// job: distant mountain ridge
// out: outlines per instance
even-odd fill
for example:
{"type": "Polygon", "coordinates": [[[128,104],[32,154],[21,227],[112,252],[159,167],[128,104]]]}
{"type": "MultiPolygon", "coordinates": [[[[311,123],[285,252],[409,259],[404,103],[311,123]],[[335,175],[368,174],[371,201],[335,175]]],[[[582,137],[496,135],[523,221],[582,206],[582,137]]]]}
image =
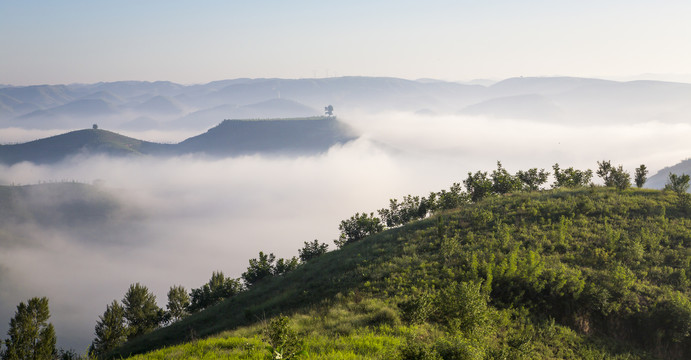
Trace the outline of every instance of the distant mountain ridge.
{"type": "Polygon", "coordinates": [[[646,183],[646,187],[657,189],[663,189],[669,180],[669,175],[672,173],[679,175],[686,174],[691,176],[691,158],[688,158],[672,166],[664,168],[660,170],[654,175],[650,177],[646,183]]]}
{"type": "Polygon", "coordinates": [[[0,145],[0,163],[14,164],[26,161],[39,164],[55,163],[74,156],[84,155],[135,156],[141,155],[168,156],[188,154],[200,154],[219,157],[258,153],[269,154],[311,154],[325,152],[332,146],[349,142],[357,137],[347,124],[341,122],[334,117],[313,117],[309,118],[297,118],[262,120],[226,120],[204,133],[185,140],[177,144],[163,144],[139,140],[101,129],[84,129],[20,144],[0,145]]]}
{"type": "Polygon", "coordinates": [[[495,83],[469,84],[428,79],[412,80],[382,77],[339,77],[316,79],[236,79],[216,81],[205,84],[183,85],[170,82],[148,82],[130,81],[89,84],[17,86],[0,87],[0,126],[51,129],[75,128],[75,124],[99,123],[115,130],[125,123],[131,128],[150,129],[195,129],[201,131],[222,119],[239,118],[260,118],[318,116],[325,105],[333,105],[338,112],[344,110],[365,112],[400,111],[418,112],[422,110],[437,114],[463,114],[477,116],[513,118],[545,122],[618,122],[635,123],[656,121],[686,123],[691,95],[691,84],[656,81],[638,81],[622,82],[598,79],[569,77],[519,77],[506,79],[495,83]],[[83,100],[100,100],[99,107],[83,100]],[[149,119],[139,124],[138,119],[149,119]]]}

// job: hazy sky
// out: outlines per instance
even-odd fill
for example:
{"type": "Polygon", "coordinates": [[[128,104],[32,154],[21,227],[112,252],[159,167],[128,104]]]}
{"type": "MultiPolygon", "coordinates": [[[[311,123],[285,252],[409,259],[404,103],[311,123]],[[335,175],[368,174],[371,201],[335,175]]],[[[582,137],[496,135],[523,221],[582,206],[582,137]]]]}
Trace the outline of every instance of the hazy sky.
{"type": "Polygon", "coordinates": [[[236,77],[268,77],[299,78],[354,75],[403,77],[411,79],[427,77],[448,80],[560,75],[602,77],[639,77],[643,74],[690,74],[691,2],[670,0],[663,3],[639,0],[591,1],[502,0],[354,1],[208,1],[136,0],[102,1],[72,0],[58,1],[40,0],[24,1],[0,0],[0,83],[14,85],[132,80],[167,80],[183,83],[198,83],[236,77]]]}

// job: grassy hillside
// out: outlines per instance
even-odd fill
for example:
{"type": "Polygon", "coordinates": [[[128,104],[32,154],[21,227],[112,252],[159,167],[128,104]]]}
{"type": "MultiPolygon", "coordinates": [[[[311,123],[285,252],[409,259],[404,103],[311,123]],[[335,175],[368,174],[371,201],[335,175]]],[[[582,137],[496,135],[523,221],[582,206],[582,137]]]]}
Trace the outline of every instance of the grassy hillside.
{"type": "Polygon", "coordinates": [[[651,190],[617,190],[592,187],[575,190],[554,190],[493,197],[371,236],[303,264],[294,271],[261,282],[213,307],[126,343],[115,355],[121,356],[154,351],[139,358],[267,358],[267,321],[279,314],[289,315],[289,325],[304,342],[305,359],[498,359],[545,358],[590,359],[686,359],[691,357],[691,287],[688,275],[691,271],[691,218],[687,207],[680,205],[674,194],[651,190]]]}
{"type": "Polygon", "coordinates": [[[139,155],[145,153],[154,153],[162,151],[170,145],[158,144],[144,141],[124,136],[110,131],[98,129],[84,129],[20,144],[0,145],[0,163],[13,164],[25,161],[37,163],[51,163],[60,161],[68,157],[83,154],[103,154],[116,156],[133,155],[139,155]]]}
{"type": "Polygon", "coordinates": [[[180,143],[177,147],[177,152],[190,153],[201,152],[212,155],[232,155],[262,152],[269,153],[305,153],[324,152],[334,145],[347,142],[356,138],[349,127],[334,117],[312,117],[308,118],[274,119],[249,121],[245,120],[227,120],[203,134],[188,139],[180,143]]]}

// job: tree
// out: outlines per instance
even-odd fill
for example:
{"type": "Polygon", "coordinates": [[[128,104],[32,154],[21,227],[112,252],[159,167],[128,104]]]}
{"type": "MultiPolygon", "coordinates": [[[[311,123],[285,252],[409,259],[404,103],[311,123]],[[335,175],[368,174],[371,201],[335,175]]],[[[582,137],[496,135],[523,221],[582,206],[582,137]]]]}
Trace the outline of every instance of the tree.
{"type": "Polygon", "coordinates": [[[47,322],[50,316],[48,301],[46,297],[38,298],[36,297],[29,300],[26,304],[22,302],[18,305],[14,316],[10,321],[8,333],[9,338],[6,342],[6,348],[2,358],[5,360],[16,360],[27,359],[46,360],[55,358],[57,356],[55,331],[53,325],[47,322]]]}
{"type": "Polygon", "coordinates": [[[209,282],[197,289],[192,289],[191,294],[191,301],[188,310],[191,312],[195,312],[216,304],[222,300],[236,295],[244,289],[239,279],[234,279],[229,277],[225,277],[223,272],[213,272],[209,282]]]}
{"type": "MultiPolygon", "coordinates": [[[[429,201],[425,197],[420,198],[419,196],[406,195],[400,203],[399,203],[397,199],[390,199],[390,205],[388,209],[381,209],[377,212],[387,227],[394,227],[405,224],[411,221],[421,219],[426,217],[431,208],[429,201]]],[[[448,193],[444,192],[445,196],[448,193]]]]}
{"type": "Polygon", "coordinates": [[[620,190],[625,190],[631,186],[630,178],[630,174],[625,171],[621,165],[620,165],[611,172],[611,181],[613,186],[620,190]]]}
{"type": "Polygon", "coordinates": [[[242,278],[248,286],[251,286],[263,279],[269,277],[273,275],[274,263],[276,258],[273,252],[267,255],[260,251],[259,254],[259,258],[251,259],[249,261],[249,266],[247,269],[247,271],[242,274],[242,278]]]}
{"type": "Polygon", "coordinates": [[[532,168],[527,171],[518,170],[516,176],[523,185],[523,189],[527,191],[536,191],[546,182],[550,174],[543,169],[532,168]]]}
{"type": "Polygon", "coordinates": [[[664,190],[668,191],[672,191],[676,193],[678,198],[678,203],[681,209],[687,212],[691,209],[691,195],[687,193],[689,188],[691,177],[687,174],[678,175],[671,173],[669,175],[668,182],[665,186],[664,190]]]}
{"type": "Polygon", "coordinates": [[[429,211],[444,210],[452,209],[460,207],[463,204],[470,201],[468,194],[464,193],[459,183],[453,183],[448,191],[442,190],[436,193],[432,192],[427,199],[423,198],[421,207],[424,206],[425,214],[429,211]]]}
{"type": "Polygon", "coordinates": [[[147,287],[137,283],[131,285],[122,301],[124,308],[124,317],[126,320],[129,328],[128,335],[128,340],[149,332],[155,329],[160,324],[163,319],[164,311],[160,309],[156,303],[156,298],[154,294],[149,291],[147,287]]]}
{"type": "Polygon", "coordinates": [[[168,301],[167,304],[167,316],[170,321],[174,322],[178,321],[184,317],[188,315],[188,309],[190,305],[190,297],[186,290],[183,286],[171,286],[167,294],[168,301]]]}
{"type": "Polygon", "coordinates": [[[102,356],[123,344],[127,339],[128,330],[126,326],[124,317],[125,311],[123,307],[118,302],[114,300],[111,304],[107,305],[105,312],[100,316],[95,327],[95,331],[96,337],[92,343],[91,350],[96,356],[102,356]]]}
{"type": "Polygon", "coordinates": [[[681,197],[683,195],[688,191],[690,184],[691,177],[687,174],[678,175],[673,173],[669,173],[668,182],[663,189],[667,190],[672,191],[676,193],[681,197]]]}
{"type": "Polygon", "coordinates": [[[487,321],[489,314],[486,297],[481,290],[481,284],[472,282],[464,282],[458,283],[454,281],[447,287],[442,290],[437,298],[437,310],[435,316],[438,321],[446,325],[450,331],[471,334],[477,329],[483,327],[487,321]]]}
{"type": "Polygon", "coordinates": [[[320,256],[327,252],[328,248],[328,244],[324,243],[320,244],[316,239],[312,242],[304,242],[304,247],[298,250],[299,254],[300,262],[304,263],[312,259],[320,256]]]}
{"type": "Polygon", "coordinates": [[[304,345],[303,341],[299,335],[292,329],[288,325],[289,320],[288,317],[281,315],[271,320],[266,326],[263,333],[263,338],[269,345],[268,349],[271,353],[269,358],[274,359],[297,359],[304,353],[303,349],[304,345]]]}
{"type": "Polygon", "coordinates": [[[333,116],[333,110],[334,110],[332,105],[329,105],[324,108],[326,116],[333,116]]]}
{"type": "Polygon", "coordinates": [[[604,180],[605,186],[610,187],[615,187],[620,190],[624,190],[630,187],[630,175],[624,171],[623,167],[620,165],[617,167],[612,166],[610,161],[605,161],[599,162],[598,160],[598,169],[596,173],[604,180]]]}
{"type": "Polygon", "coordinates": [[[491,175],[492,181],[492,192],[496,194],[506,194],[511,192],[520,190],[521,186],[520,180],[516,177],[511,175],[507,170],[503,168],[501,162],[497,161],[497,169],[493,171],[491,175]]]}
{"type": "Polygon", "coordinates": [[[296,269],[299,264],[299,260],[295,257],[289,258],[291,259],[287,259],[279,258],[272,270],[272,275],[276,276],[280,276],[285,274],[296,269]]]}
{"type": "Polygon", "coordinates": [[[477,202],[481,200],[492,193],[493,189],[493,181],[487,177],[487,172],[478,171],[474,174],[468,171],[468,177],[463,182],[470,197],[473,202],[477,202]]]}
{"type": "Polygon", "coordinates": [[[333,242],[340,248],[346,244],[360,240],[367,236],[375,234],[382,231],[384,227],[379,218],[375,217],[373,213],[368,214],[366,213],[357,213],[347,220],[342,220],[339,226],[341,233],[338,239],[333,242]]]}
{"type": "Polygon", "coordinates": [[[636,168],[635,171],[635,183],[638,188],[642,188],[645,183],[647,179],[648,170],[644,164],[641,164],[640,167],[636,168]]]}
{"type": "Polygon", "coordinates": [[[554,188],[559,188],[563,187],[570,188],[577,187],[586,186],[590,183],[593,174],[591,170],[577,170],[572,167],[563,170],[561,170],[558,163],[553,166],[554,173],[555,179],[555,183],[551,186],[554,188]]]}
{"type": "Polygon", "coordinates": [[[611,181],[611,175],[613,168],[610,161],[605,161],[603,160],[602,162],[598,161],[598,169],[596,173],[598,176],[602,178],[605,184],[605,186],[609,187],[613,185],[611,181]]]}

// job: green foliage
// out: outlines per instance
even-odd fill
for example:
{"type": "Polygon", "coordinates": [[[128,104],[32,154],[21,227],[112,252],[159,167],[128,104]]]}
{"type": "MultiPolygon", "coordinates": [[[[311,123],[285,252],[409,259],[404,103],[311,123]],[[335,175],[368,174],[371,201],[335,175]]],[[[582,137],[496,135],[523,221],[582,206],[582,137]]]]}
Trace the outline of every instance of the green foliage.
{"type": "MultiPolygon", "coordinates": [[[[312,359],[470,358],[495,359],[564,358],[575,359],[687,359],[691,353],[688,326],[691,262],[691,219],[675,205],[676,194],[646,190],[615,191],[610,188],[590,187],[552,191],[514,193],[510,196],[493,197],[382,232],[311,261],[273,281],[262,282],[222,304],[158,331],[144,339],[126,344],[121,353],[170,343],[171,339],[188,339],[191,328],[201,337],[250,323],[262,314],[295,313],[291,318],[305,342],[305,357],[312,359]]],[[[218,357],[259,358],[267,354],[256,346],[222,345],[226,339],[241,336],[249,343],[262,331],[255,326],[218,337],[207,349],[218,357]]],[[[201,357],[190,350],[208,342],[191,342],[184,354],[201,357]]]]}
{"type": "Polygon", "coordinates": [[[493,171],[491,175],[492,183],[492,191],[493,193],[501,195],[520,190],[522,186],[520,179],[513,175],[509,174],[507,170],[503,168],[501,162],[497,161],[497,169],[493,171]]]}
{"type": "Polygon", "coordinates": [[[298,267],[299,263],[298,259],[295,257],[288,259],[280,258],[276,263],[272,271],[272,275],[276,276],[280,276],[294,270],[298,267]]]}
{"type": "Polygon", "coordinates": [[[587,186],[590,182],[592,178],[592,170],[577,170],[572,167],[565,169],[560,169],[559,164],[556,164],[552,167],[554,171],[555,183],[551,186],[554,188],[571,188],[587,186]]]}
{"type": "MultiPolygon", "coordinates": [[[[425,218],[433,206],[427,198],[423,197],[406,195],[400,203],[395,199],[390,199],[390,204],[388,209],[384,208],[377,211],[379,215],[388,228],[394,227],[402,225],[414,220],[425,218]]],[[[438,198],[446,202],[451,203],[455,201],[451,198],[456,194],[444,192],[438,198]]],[[[435,195],[434,199],[438,199],[435,195]]]]}
{"type": "Polygon", "coordinates": [[[153,330],[159,326],[163,319],[164,311],[157,306],[155,295],[149,291],[147,287],[136,283],[130,286],[122,301],[124,308],[124,317],[128,326],[128,340],[140,336],[153,330]]]}
{"type": "Polygon", "coordinates": [[[289,318],[285,316],[279,316],[274,318],[269,322],[264,331],[264,339],[269,345],[268,349],[270,353],[269,359],[298,359],[304,354],[303,347],[303,342],[299,335],[294,330],[289,327],[289,318]]]}
{"type": "Polygon", "coordinates": [[[677,345],[686,344],[687,350],[691,350],[689,347],[691,338],[691,301],[679,291],[668,292],[665,296],[655,307],[651,315],[651,327],[656,328],[657,341],[665,341],[677,345]]]}
{"type": "Polygon", "coordinates": [[[124,343],[127,339],[128,330],[125,324],[124,309],[115,299],[111,304],[107,305],[105,312],[100,316],[95,327],[95,334],[96,336],[91,345],[91,352],[98,357],[102,356],[113,350],[124,343]]]}
{"type": "Polygon", "coordinates": [[[523,185],[523,189],[527,191],[535,191],[539,190],[542,185],[546,183],[550,173],[542,169],[532,168],[526,171],[519,170],[516,175],[523,185]]]}
{"type": "Polygon", "coordinates": [[[247,286],[251,286],[263,279],[272,276],[274,271],[274,263],[276,259],[275,255],[271,253],[267,255],[260,251],[258,258],[252,259],[249,260],[249,266],[246,272],[242,273],[242,278],[247,286]]]}
{"type": "Polygon", "coordinates": [[[598,166],[597,175],[601,177],[607,187],[615,187],[620,190],[624,190],[630,187],[630,175],[624,171],[621,165],[616,168],[612,166],[610,161],[603,161],[601,162],[598,161],[598,166]]]}
{"type": "Polygon", "coordinates": [[[296,269],[299,263],[296,257],[285,259],[282,258],[277,261],[275,255],[271,253],[267,255],[260,251],[258,258],[250,259],[247,271],[242,274],[242,278],[247,286],[252,286],[266,278],[283,275],[296,269]]]}
{"type": "Polygon", "coordinates": [[[481,284],[470,282],[453,282],[443,289],[437,298],[436,310],[434,316],[435,320],[445,325],[450,332],[460,332],[470,336],[478,329],[482,327],[486,324],[489,317],[487,304],[485,296],[481,291],[481,284]]]}
{"type": "Polygon", "coordinates": [[[167,304],[167,311],[166,316],[168,321],[175,322],[180,320],[188,315],[188,310],[191,304],[189,295],[186,290],[183,286],[171,286],[167,294],[168,301],[167,304]]]}
{"type": "Polygon", "coordinates": [[[22,360],[27,359],[46,360],[53,359],[57,354],[55,330],[51,323],[47,322],[50,316],[48,301],[46,297],[39,298],[35,297],[30,299],[27,303],[22,302],[18,305],[14,316],[10,321],[8,333],[9,338],[5,342],[6,348],[3,354],[3,360],[22,360]]]}
{"type": "Polygon", "coordinates": [[[678,175],[673,173],[669,174],[668,182],[665,186],[665,190],[673,191],[680,196],[688,191],[690,184],[691,177],[687,174],[678,175]]]}
{"type": "Polygon", "coordinates": [[[402,312],[403,318],[409,323],[414,325],[417,324],[421,324],[427,321],[433,313],[435,309],[434,306],[435,299],[434,295],[429,292],[423,292],[422,294],[406,299],[400,303],[398,305],[402,312]]]}
{"type": "Polygon", "coordinates": [[[423,198],[421,201],[421,209],[424,204],[430,211],[434,211],[454,209],[468,203],[470,201],[468,194],[464,193],[459,183],[453,183],[449,190],[442,189],[441,191],[435,193],[431,193],[427,199],[423,198]]]}
{"type": "Polygon", "coordinates": [[[312,242],[304,242],[304,247],[298,250],[299,254],[300,262],[305,263],[312,259],[320,256],[324,254],[328,251],[328,244],[324,243],[319,243],[316,239],[312,242]]]}
{"type": "Polygon", "coordinates": [[[341,221],[339,226],[340,234],[339,239],[335,240],[336,245],[340,248],[349,243],[358,241],[366,237],[383,231],[383,226],[379,218],[375,217],[373,213],[368,214],[366,213],[357,213],[349,219],[341,221]]]}
{"type": "Polygon", "coordinates": [[[642,188],[645,183],[647,180],[648,171],[647,167],[643,164],[642,164],[637,168],[635,170],[635,183],[637,188],[642,188]]]}
{"type": "Polygon", "coordinates": [[[487,172],[478,171],[473,175],[470,171],[467,178],[463,182],[470,197],[473,202],[477,202],[488,196],[492,194],[493,186],[494,185],[492,179],[488,178],[487,172]]]}
{"type": "MultiPolygon", "coordinates": [[[[208,283],[204,284],[201,288],[191,289],[189,305],[187,309],[190,312],[196,312],[216,304],[222,300],[236,295],[244,289],[239,279],[234,279],[226,276],[220,271],[214,271],[208,283]]],[[[181,293],[176,296],[180,297],[183,302],[185,300],[181,293]]]]}
{"type": "Polygon", "coordinates": [[[673,173],[669,174],[668,182],[665,186],[665,191],[671,191],[677,194],[678,200],[678,204],[681,210],[685,212],[689,211],[691,207],[691,195],[687,194],[690,186],[691,177],[687,174],[678,175],[673,173]]]}

